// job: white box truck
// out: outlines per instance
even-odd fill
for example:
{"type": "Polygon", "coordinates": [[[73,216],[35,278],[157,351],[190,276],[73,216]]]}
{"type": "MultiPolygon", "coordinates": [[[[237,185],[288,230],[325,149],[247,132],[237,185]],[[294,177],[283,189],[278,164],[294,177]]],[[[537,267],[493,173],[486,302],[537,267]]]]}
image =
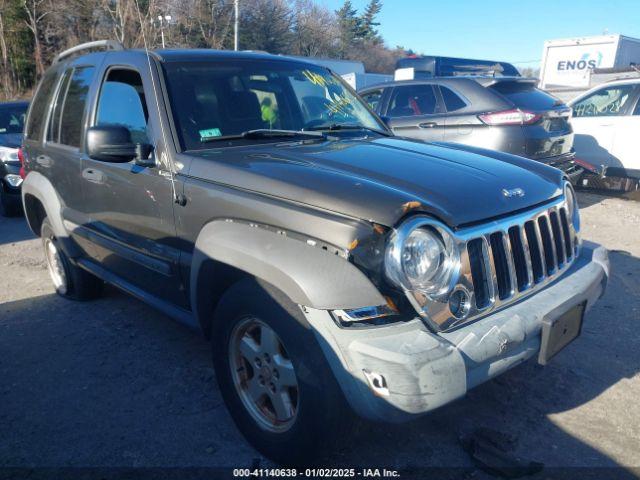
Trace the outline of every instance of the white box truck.
{"type": "Polygon", "coordinates": [[[589,86],[591,71],[595,69],[612,68],[622,68],[636,65],[640,66],[640,39],[632,38],[617,34],[566,39],[550,40],[544,43],[540,76],[540,87],[544,89],[559,87],[585,88],[589,86]]]}

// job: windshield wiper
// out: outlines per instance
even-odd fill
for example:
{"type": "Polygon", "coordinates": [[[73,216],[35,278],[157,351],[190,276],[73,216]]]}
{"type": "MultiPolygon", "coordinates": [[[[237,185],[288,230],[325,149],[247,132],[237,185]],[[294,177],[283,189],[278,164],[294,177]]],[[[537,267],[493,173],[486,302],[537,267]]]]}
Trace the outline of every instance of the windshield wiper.
{"type": "Polygon", "coordinates": [[[381,130],[364,126],[365,125],[354,124],[350,124],[330,123],[332,124],[327,124],[317,125],[309,128],[305,131],[327,131],[350,130],[364,130],[373,132],[384,136],[388,136],[392,135],[388,132],[381,130]]]}
{"type": "Polygon", "coordinates": [[[250,130],[234,135],[208,137],[201,139],[201,143],[240,139],[254,139],[277,138],[285,138],[304,137],[316,139],[326,138],[322,132],[309,131],[287,130],[254,129],[256,130],[250,130]]]}

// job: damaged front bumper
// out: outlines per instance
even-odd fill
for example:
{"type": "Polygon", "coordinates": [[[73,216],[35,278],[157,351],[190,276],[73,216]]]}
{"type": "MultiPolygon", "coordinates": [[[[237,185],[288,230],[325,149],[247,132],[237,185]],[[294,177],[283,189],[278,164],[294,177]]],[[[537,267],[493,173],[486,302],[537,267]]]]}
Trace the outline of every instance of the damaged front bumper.
{"type": "Polygon", "coordinates": [[[583,304],[589,309],[604,292],[609,275],[608,250],[596,244],[584,242],[581,253],[572,266],[556,281],[534,295],[465,326],[445,332],[432,333],[420,319],[393,325],[360,329],[342,329],[334,323],[328,311],[303,308],[308,320],[314,329],[321,346],[346,397],[355,412],[366,418],[385,421],[404,421],[437,408],[462,396],[470,389],[488,380],[537,354],[540,350],[542,325],[560,316],[572,307],[583,304]]]}

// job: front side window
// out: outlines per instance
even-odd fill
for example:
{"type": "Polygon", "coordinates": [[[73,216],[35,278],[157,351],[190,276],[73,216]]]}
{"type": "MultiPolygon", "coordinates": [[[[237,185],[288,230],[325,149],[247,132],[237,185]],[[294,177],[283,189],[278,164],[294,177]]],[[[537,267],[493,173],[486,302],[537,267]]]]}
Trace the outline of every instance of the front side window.
{"type": "Polygon", "coordinates": [[[591,94],[573,105],[573,116],[577,118],[584,117],[615,116],[623,114],[627,106],[633,97],[634,85],[618,85],[603,88],[591,94]]]}
{"type": "Polygon", "coordinates": [[[100,92],[96,121],[96,125],[118,125],[126,127],[131,133],[133,143],[149,143],[147,131],[148,113],[146,106],[145,96],[141,78],[138,72],[126,69],[114,69],[109,72],[100,92]]]}
{"type": "Polygon", "coordinates": [[[80,147],[86,102],[94,71],[94,67],[77,67],[66,72],[59,87],[47,135],[47,139],[52,142],[73,147],[80,147]]]}
{"type": "Polygon", "coordinates": [[[380,101],[382,97],[383,91],[382,89],[378,89],[366,93],[361,96],[363,99],[369,106],[373,111],[379,112],[380,101]]]}
{"type": "Polygon", "coordinates": [[[252,130],[318,130],[339,128],[385,130],[384,126],[379,123],[362,101],[347,88],[342,80],[324,68],[295,62],[264,60],[239,60],[230,61],[172,62],[163,63],[175,124],[184,150],[212,148],[208,142],[213,139],[237,136],[252,130]]]}
{"type": "Polygon", "coordinates": [[[411,85],[409,86],[397,87],[394,92],[390,101],[390,106],[388,115],[391,117],[401,117],[427,115],[436,113],[437,109],[437,103],[432,85],[411,85]]]}

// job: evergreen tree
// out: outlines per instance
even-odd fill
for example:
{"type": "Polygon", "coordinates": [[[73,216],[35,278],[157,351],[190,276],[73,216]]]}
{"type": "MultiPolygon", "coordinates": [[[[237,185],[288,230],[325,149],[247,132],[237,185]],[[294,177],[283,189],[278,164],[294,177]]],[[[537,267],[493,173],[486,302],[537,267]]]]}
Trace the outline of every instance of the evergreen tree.
{"type": "Polygon", "coordinates": [[[357,11],[353,6],[350,0],[345,0],[343,6],[335,12],[336,14],[339,31],[339,49],[341,58],[345,56],[349,48],[355,40],[359,38],[361,30],[361,19],[357,16],[357,11]]]}
{"type": "Polygon", "coordinates": [[[360,20],[360,29],[359,36],[365,40],[381,41],[379,34],[376,28],[381,24],[375,20],[382,8],[382,0],[370,0],[360,20]]]}

